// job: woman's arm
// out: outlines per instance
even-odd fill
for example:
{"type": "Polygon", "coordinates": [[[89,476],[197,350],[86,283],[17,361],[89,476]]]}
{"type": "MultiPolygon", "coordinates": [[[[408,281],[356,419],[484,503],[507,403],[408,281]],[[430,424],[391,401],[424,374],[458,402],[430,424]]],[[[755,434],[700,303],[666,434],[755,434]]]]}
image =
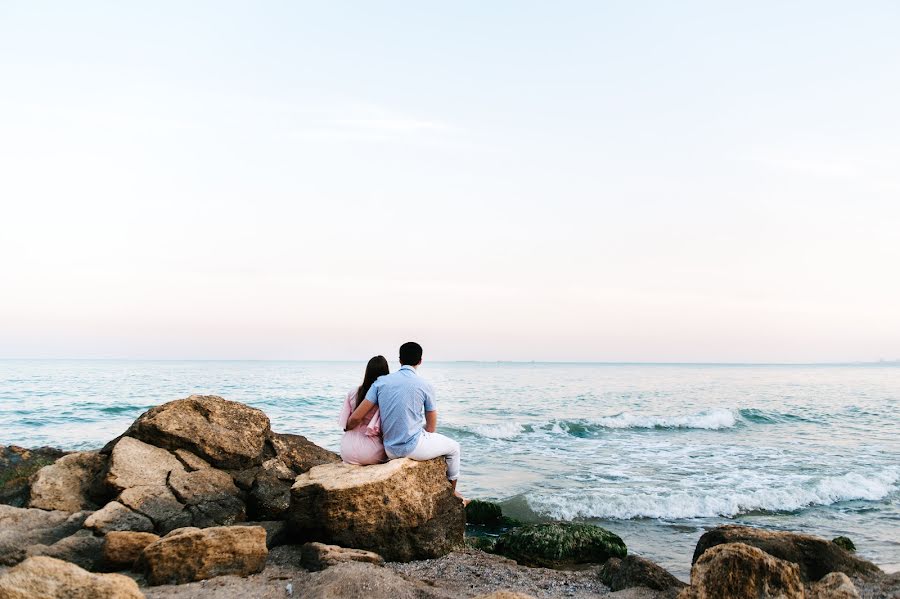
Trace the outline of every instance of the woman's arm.
{"type": "Polygon", "coordinates": [[[436,432],[437,420],[437,410],[431,411],[425,411],[425,431],[431,433],[436,432]]]}
{"type": "Polygon", "coordinates": [[[342,429],[346,430],[347,423],[350,415],[352,411],[351,397],[353,394],[351,391],[346,397],[343,403],[339,417],[338,424],[342,429]]]}
{"type": "Polygon", "coordinates": [[[360,425],[365,417],[375,406],[375,404],[367,400],[363,400],[352,413],[347,421],[345,431],[351,430],[360,425]]]}

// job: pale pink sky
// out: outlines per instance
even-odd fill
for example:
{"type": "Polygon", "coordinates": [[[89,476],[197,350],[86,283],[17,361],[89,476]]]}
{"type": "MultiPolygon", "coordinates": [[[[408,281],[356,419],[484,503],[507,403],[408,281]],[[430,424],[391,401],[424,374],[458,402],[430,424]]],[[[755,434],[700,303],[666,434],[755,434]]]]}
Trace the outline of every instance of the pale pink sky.
{"type": "Polygon", "coordinates": [[[393,352],[400,341],[420,340],[431,359],[639,361],[842,361],[900,357],[900,52],[894,3],[828,9],[819,3],[765,3],[727,10],[716,3],[659,4],[653,12],[630,6],[574,2],[565,13],[553,6],[399,5],[222,7],[216,3],[155,3],[150,7],[12,2],[0,7],[0,276],[0,357],[249,358],[352,359],[393,352]]]}

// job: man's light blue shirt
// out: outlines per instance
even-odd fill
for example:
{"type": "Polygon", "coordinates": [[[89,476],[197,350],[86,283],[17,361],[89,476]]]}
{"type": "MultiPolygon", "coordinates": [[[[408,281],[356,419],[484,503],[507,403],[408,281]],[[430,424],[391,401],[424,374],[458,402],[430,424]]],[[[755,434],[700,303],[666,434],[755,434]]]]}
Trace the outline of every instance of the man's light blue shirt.
{"type": "Polygon", "coordinates": [[[418,375],[414,367],[405,364],[396,372],[379,377],[368,390],[365,399],[378,406],[380,410],[382,435],[386,451],[393,456],[404,457],[413,452],[424,429],[424,412],[435,411],[432,385],[418,375]]]}

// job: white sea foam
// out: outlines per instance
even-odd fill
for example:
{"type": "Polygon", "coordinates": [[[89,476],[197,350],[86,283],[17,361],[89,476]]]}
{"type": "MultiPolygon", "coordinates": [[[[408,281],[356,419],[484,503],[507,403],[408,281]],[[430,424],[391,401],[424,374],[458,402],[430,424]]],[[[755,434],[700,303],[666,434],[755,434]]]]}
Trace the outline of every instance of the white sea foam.
{"type": "Polygon", "coordinates": [[[523,432],[523,428],[520,424],[512,422],[503,422],[501,423],[473,425],[469,426],[468,430],[483,437],[494,439],[511,439],[517,436],[523,432]]]}
{"type": "Polygon", "coordinates": [[[765,484],[756,489],[741,489],[727,488],[648,493],[637,491],[632,493],[620,488],[608,491],[537,492],[526,496],[530,508],[537,513],[559,519],[592,518],[624,519],[649,518],[676,519],[723,516],[728,517],[754,511],[786,512],[817,505],[829,505],[843,501],[858,500],[878,501],[897,490],[900,479],[900,468],[886,468],[878,471],[860,473],[852,472],[837,476],[781,484],[765,484]]]}
{"type": "Polygon", "coordinates": [[[736,425],[737,420],[733,411],[728,409],[719,408],[690,415],[665,417],[635,415],[629,412],[624,412],[615,416],[605,417],[593,420],[593,424],[607,428],[617,429],[668,428],[702,429],[713,430],[732,428],[736,425]]]}

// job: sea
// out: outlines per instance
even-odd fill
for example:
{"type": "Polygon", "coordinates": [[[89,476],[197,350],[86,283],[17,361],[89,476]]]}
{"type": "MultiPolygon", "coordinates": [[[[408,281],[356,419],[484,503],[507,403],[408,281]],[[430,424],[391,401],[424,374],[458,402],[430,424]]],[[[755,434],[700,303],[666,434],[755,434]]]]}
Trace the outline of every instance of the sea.
{"type": "MultiPolygon", "coordinates": [[[[649,557],[688,581],[692,552],[702,532],[720,524],[735,523],[853,539],[860,555],[891,571],[900,570],[900,364],[786,365],[634,364],[448,362],[423,364],[419,373],[435,385],[440,431],[461,442],[463,462],[459,491],[469,497],[499,501],[508,515],[531,521],[558,519],[594,523],[621,535],[631,552],[649,557]]],[[[223,361],[0,360],[0,443],[93,450],[113,438],[149,407],[196,393],[219,395],[266,411],[275,431],[300,434],[325,447],[338,450],[341,432],[336,419],[346,392],[360,383],[366,362],[223,361]]]]}

